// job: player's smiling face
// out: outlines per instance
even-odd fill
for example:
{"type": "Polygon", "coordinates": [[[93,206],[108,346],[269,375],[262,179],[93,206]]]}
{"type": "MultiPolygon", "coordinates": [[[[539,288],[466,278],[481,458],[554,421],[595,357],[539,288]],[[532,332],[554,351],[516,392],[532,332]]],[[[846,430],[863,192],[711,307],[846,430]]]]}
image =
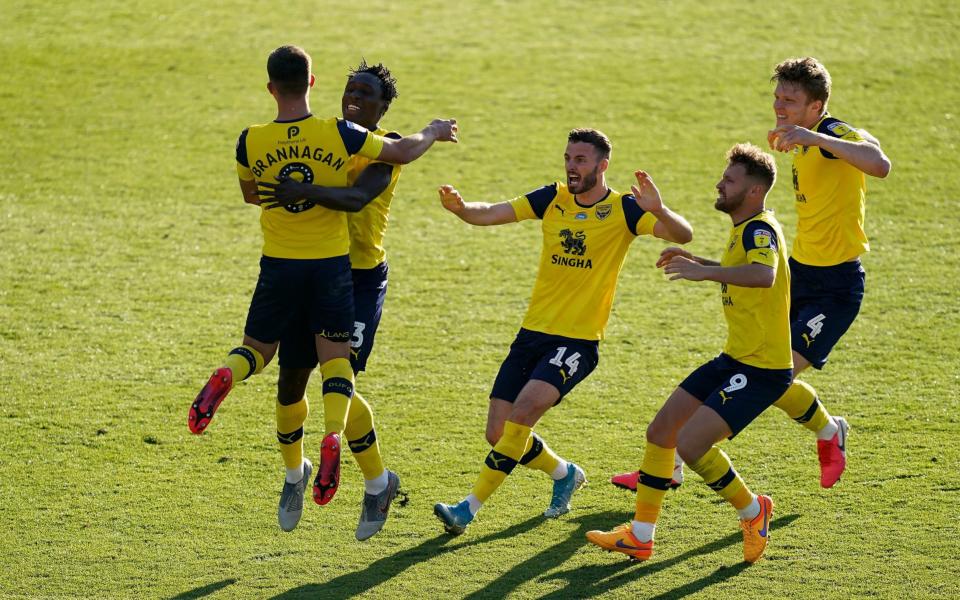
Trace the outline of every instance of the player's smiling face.
{"type": "Polygon", "coordinates": [[[386,110],[386,105],[383,100],[383,92],[380,80],[371,73],[359,73],[348,79],[342,98],[342,112],[344,118],[370,129],[375,129],[380,119],[386,110]]]}
{"type": "Polygon", "coordinates": [[[591,144],[584,142],[570,142],[567,147],[564,156],[568,190],[574,194],[584,194],[597,186],[601,160],[597,149],[591,144]]]}
{"type": "Polygon", "coordinates": [[[743,203],[748,193],[751,183],[747,176],[746,169],[742,164],[729,164],[725,170],[721,179],[716,185],[718,196],[715,202],[715,209],[729,214],[737,210],[743,203]]]}
{"type": "Polygon", "coordinates": [[[792,125],[811,128],[818,122],[823,111],[823,103],[819,101],[811,101],[807,93],[801,86],[788,82],[779,82],[774,92],[774,100],[773,107],[775,112],[777,126],[786,125],[792,125]]]}

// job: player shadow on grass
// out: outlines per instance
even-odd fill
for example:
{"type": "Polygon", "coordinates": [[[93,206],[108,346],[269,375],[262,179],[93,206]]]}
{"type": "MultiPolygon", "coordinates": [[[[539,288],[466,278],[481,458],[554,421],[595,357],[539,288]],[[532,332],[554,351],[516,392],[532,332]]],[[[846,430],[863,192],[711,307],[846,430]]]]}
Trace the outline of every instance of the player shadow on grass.
{"type": "Polygon", "coordinates": [[[367,593],[370,589],[399,575],[412,566],[421,564],[435,557],[467,547],[513,537],[524,533],[547,521],[544,517],[537,515],[504,530],[474,539],[469,539],[469,532],[466,538],[458,538],[445,534],[423,541],[419,545],[375,561],[364,569],[344,574],[324,583],[302,585],[275,596],[270,600],[291,600],[301,598],[321,598],[333,600],[351,598],[367,593]],[[464,543],[450,544],[458,540],[465,540],[464,543]]]}
{"type": "MultiPolygon", "coordinates": [[[[600,596],[623,585],[635,582],[642,577],[649,576],[699,555],[707,554],[738,543],[742,540],[742,534],[736,532],[665,560],[657,561],[655,556],[651,562],[638,563],[625,559],[612,564],[592,565],[553,574],[542,578],[543,581],[556,580],[566,580],[567,584],[564,588],[543,596],[541,600],[549,598],[565,598],[571,595],[581,598],[600,596]],[[635,564],[638,568],[621,574],[625,567],[635,564]]],[[[722,566],[710,574],[670,590],[651,599],[662,600],[685,597],[708,587],[735,577],[749,567],[749,563],[742,561],[730,567],[722,566]]],[[[777,518],[769,523],[772,531],[788,526],[801,515],[791,514],[777,518]]]]}
{"type": "MultiPolygon", "coordinates": [[[[476,600],[480,598],[506,598],[519,586],[530,581],[539,579],[543,573],[561,565],[587,543],[585,536],[586,532],[606,526],[612,521],[622,520],[624,516],[621,511],[607,511],[607,512],[587,514],[565,521],[577,525],[577,529],[557,543],[543,549],[510,569],[474,593],[465,596],[466,599],[476,600]]],[[[583,597],[578,585],[575,594],[563,593],[562,597],[583,597]]],[[[614,570],[621,570],[630,566],[631,562],[626,561],[616,566],[614,570]]]]}
{"type": "Polygon", "coordinates": [[[170,598],[170,600],[196,600],[212,594],[224,588],[236,583],[236,579],[230,578],[186,591],[170,598]]]}

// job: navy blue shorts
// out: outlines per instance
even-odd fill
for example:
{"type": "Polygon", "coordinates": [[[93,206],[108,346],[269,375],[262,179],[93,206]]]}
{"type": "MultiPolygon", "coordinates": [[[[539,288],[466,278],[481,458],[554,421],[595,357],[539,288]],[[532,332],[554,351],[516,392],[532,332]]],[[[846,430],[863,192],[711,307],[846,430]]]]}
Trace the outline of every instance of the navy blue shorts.
{"type": "MultiPolygon", "coordinates": [[[[355,312],[351,341],[351,364],[355,373],[365,370],[367,361],[373,349],[374,339],[380,323],[383,305],[387,291],[388,269],[387,262],[382,263],[371,269],[352,269],[353,293],[353,300],[355,312]]],[[[285,368],[315,368],[318,362],[314,338],[307,329],[305,315],[291,321],[286,333],[282,336],[278,355],[279,365],[285,368]]]]}
{"type": "Polygon", "coordinates": [[[599,359],[598,350],[599,342],[542,333],[521,328],[510,348],[508,355],[502,364],[494,383],[490,397],[504,400],[512,403],[529,380],[536,379],[550,383],[560,391],[560,398],[557,403],[596,368],[599,359]]]}
{"type": "Polygon", "coordinates": [[[860,310],[865,288],[865,272],[859,260],[826,267],[804,265],[790,258],[789,262],[791,273],[791,329],[793,350],[809,361],[814,368],[822,369],[832,349],[852,324],[860,310]]]}
{"type": "Polygon", "coordinates": [[[792,383],[792,369],[765,369],[750,366],[735,360],[726,354],[721,354],[691,373],[679,386],[718,413],[729,426],[732,432],[731,439],[784,394],[792,383]]]}
{"type": "Polygon", "coordinates": [[[261,270],[248,313],[245,329],[245,334],[261,342],[272,343],[280,340],[294,320],[299,318],[310,335],[320,335],[334,341],[348,341],[351,335],[354,313],[351,270],[348,256],[319,259],[285,259],[263,256],[260,262],[261,270]]]}

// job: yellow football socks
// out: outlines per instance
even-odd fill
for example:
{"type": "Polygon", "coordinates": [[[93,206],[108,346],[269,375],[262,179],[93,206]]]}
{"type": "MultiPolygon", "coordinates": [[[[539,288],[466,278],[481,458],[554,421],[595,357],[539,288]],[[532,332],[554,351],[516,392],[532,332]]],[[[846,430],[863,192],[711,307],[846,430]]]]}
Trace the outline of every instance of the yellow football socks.
{"type": "Polygon", "coordinates": [[[243,345],[230,351],[223,365],[231,371],[234,384],[244,380],[250,376],[261,372],[264,367],[264,358],[259,352],[250,346],[243,345]]]}
{"type": "Polygon", "coordinates": [[[299,401],[290,405],[283,405],[278,402],[276,406],[277,436],[286,469],[299,469],[303,460],[303,425],[309,413],[308,402],[305,396],[299,401]]]}
{"type": "Polygon", "coordinates": [[[541,471],[553,477],[558,467],[563,461],[542,439],[539,435],[532,433],[527,440],[525,450],[520,459],[520,464],[528,468],[541,471]]]}
{"type": "Polygon", "coordinates": [[[747,508],[752,502],[754,497],[739,475],[733,468],[728,456],[716,446],[712,446],[699,460],[689,466],[702,477],[709,487],[734,506],[738,511],[747,508]]]}
{"type": "Polygon", "coordinates": [[[633,520],[642,522],[655,524],[659,515],[663,499],[670,485],[674,467],[674,461],[675,449],[661,447],[648,441],[646,447],[642,464],[640,468],[637,486],[635,515],[633,520]]]}
{"type": "Polygon", "coordinates": [[[345,429],[352,396],[354,392],[354,374],[348,358],[334,358],[321,365],[320,369],[323,380],[323,394],[325,433],[328,434],[333,432],[340,433],[345,429]]]}
{"type": "Polygon", "coordinates": [[[372,480],[381,476],[384,472],[384,466],[380,452],[379,444],[374,427],[372,411],[369,404],[355,391],[351,401],[344,433],[351,451],[363,474],[364,480],[372,480]]]}
{"type": "Polygon", "coordinates": [[[486,458],[472,493],[481,503],[486,501],[512,471],[524,453],[532,433],[531,428],[511,421],[506,421],[503,434],[498,442],[490,452],[486,458]]]}
{"type": "Polygon", "coordinates": [[[787,413],[794,420],[815,433],[820,432],[830,421],[830,417],[817,396],[816,392],[812,386],[800,380],[794,380],[790,388],[773,404],[787,413]]]}

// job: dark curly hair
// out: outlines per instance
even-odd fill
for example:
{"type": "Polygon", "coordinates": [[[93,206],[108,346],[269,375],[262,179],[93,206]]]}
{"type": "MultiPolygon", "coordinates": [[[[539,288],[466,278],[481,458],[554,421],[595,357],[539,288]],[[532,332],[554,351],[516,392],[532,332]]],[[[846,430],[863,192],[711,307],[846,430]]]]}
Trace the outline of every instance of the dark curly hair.
{"type": "Polygon", "coordinates": [[[388,68],[381,63],[374,65],[368,65],[364,59],[361,59],[361,63],[355,68],[351,69],[348,76],[348,80],[361,73],[368,73],[378,78],[381,83],[382,99],[385,104],[385,110],[389,108],[391,101],[399,95],[396,86],[397,81],[388,68]]]}

